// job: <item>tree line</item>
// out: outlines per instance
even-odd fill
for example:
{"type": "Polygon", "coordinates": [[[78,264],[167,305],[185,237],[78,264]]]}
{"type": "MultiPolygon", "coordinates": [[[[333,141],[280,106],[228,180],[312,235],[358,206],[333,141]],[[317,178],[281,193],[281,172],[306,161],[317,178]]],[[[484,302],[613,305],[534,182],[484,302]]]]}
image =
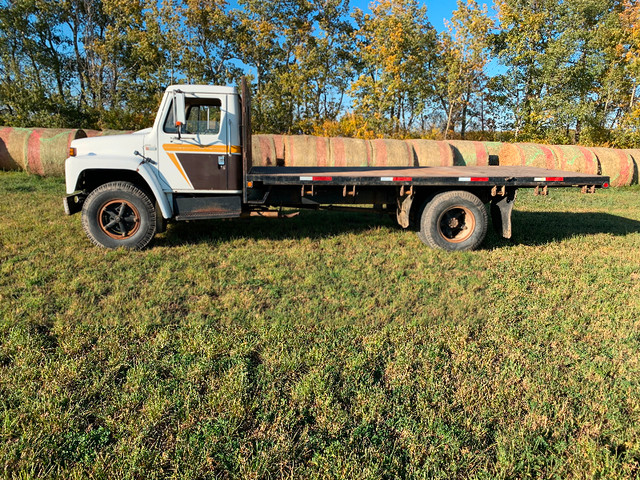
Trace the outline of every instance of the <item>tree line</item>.
{"type": "Polygon", "coordinates": [[[251,78],[254,96],[253,130],[265,133],[302,133],[326,135],[485,139],[632,146],[640,139],[640,0],[494,0],[490,9],[474,0],[460,1],[443,31],[438,32],[429,21],[427,7],[415,0],[375,0],[366,11],[351,7],[348,0],[238,0],[234,6],[223,0],[0,0],[0,125],[25,126],[136,129],[150,125],[164,88],[171,83],[237,84],[243,74],[251,78]]]}

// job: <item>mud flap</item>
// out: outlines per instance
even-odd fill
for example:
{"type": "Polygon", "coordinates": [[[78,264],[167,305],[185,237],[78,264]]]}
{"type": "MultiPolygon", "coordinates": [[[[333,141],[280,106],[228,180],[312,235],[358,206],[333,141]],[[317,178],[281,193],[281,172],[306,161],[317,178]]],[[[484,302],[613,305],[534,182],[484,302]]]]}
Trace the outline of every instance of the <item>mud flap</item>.
{"type": "Polygon", "coordinates": [[[491,214],[493,226],[496,232],[504,238],[510,239],[512,235],[512,225],[511,216],[517,193],[517,189],[507,189],[505,195],[493,197],[491,200],[491,214]]]}
{"type": "Polygon", "coordinates": [[[398,207],[396,213],[396,218],[399,225],[403,228],[408,228],[410,223],[410,219],[409,214],[414,197],[414,195],[410,194],[403,199],[399,198],[397,200],[398,207]]]}

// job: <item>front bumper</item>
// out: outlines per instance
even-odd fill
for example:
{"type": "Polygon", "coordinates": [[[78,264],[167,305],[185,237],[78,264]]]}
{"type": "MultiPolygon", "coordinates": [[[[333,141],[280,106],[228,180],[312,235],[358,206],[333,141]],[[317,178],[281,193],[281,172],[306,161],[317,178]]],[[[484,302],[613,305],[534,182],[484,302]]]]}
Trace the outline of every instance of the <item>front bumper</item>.
{"type": "Polygon", "coordinates": [[[82,193],[76,193],[74,194],[65,196],[63,199],[63,204],[66,215],[72,215],[81,211],[84,202],[86,198],[86,195],[82,193]]]}

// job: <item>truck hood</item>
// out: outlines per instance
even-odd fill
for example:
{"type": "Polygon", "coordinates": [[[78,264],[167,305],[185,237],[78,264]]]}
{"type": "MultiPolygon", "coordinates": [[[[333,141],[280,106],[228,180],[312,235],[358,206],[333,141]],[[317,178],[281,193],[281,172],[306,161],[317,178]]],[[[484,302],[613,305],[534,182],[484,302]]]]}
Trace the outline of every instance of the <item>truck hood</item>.
{"type": "Polygon", "coordinates": [[[130,134],[95,137],[79,139],[72,141],[71,147],[76,148],[77,156],[88,156],[98,155],[102,157],[107,156],[133,156],[133,152],[137,150],[142,152],[143,148],[145,135],[151,130],[146,129],[130,134]]]}

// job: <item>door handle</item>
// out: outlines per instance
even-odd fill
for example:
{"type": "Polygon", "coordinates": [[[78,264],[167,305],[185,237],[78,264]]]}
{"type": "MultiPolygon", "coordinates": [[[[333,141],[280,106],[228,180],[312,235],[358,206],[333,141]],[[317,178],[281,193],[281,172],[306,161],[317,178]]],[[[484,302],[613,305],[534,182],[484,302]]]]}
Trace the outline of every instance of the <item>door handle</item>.
{"type": "Polygon", "coordinates": [[[218,166],[221,168],[225,166],[225,156],[218,156],[217,160],[218,162],[218,166]]]}

